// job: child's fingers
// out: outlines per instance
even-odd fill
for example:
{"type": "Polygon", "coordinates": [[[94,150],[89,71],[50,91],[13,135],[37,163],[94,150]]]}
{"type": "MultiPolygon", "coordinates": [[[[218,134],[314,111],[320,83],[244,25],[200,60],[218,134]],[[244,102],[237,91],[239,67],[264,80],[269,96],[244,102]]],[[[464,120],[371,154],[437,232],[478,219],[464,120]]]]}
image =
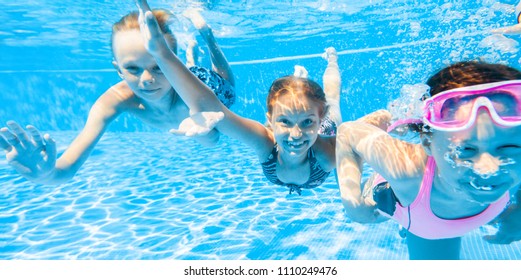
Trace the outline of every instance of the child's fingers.
{"type": "Polygon", "coordinates": [[[49,134],[45,134],[43,138],[44,138],[46,143],[45,150],[47,154],[48,159],[55,160],[57,155],[56,142],[51,138],[49,134]]]}
{"type": "Polygon", "coordinates": [[[217,112],[216,116],[215,114],[217,122],[218,121],[222,121],[220,120],[224,119],[224,112],[217,112]]]}
{"type": "Polygon", "coordinates": [[[0,148],[4,149],[6,151],[10,151],[11,147],[11,146],[1,135],[0,137],[0,148]]]}
{"type": "Polygon", "coordinates": [[[23,128],[17,123],[13,121],[9,121],[8,120],[7,125],[14,135],[18,140],[22,146],[27,147],[30,145],[30,140],[27,134],[23,128]]]}
{"type": "Polygon", "coordinates": [[[34,142],[37,147],[43,147],[44,145],[43,139],[40,133],[34,126],[30,125],[29,125],[25,127],[28,130],[32,137],[34,142]]]}
{"type": "Polygon", "coordinates": [[[21,144],[19,140],[14,134],[10,132],[8,128],[4,127],[0,129],[0,134],[5,141],[11,146],[17,149],[18,149],[22,148],[21,144]]]}
{"type": "Polygon", "coordinates": [[[219,111],[220,112],[203,112],[202,115],[204,119],[203,122],[209,124],[206,126],[214,126],[224,118],[224,113],[219,111]]]}
{"type": "Polygon", "coordinates": [[[151,11],[147,11],[144,15],[144,19],[148,28],[149,32],[152,37],[162,36],[160,28],[155,17],[151,11]]]}
{"type": "Polygon", "coordinates": [[[149,11],[150,9],[150,8],[146,0],[135,0],[135,3],[138,8],[139,9],[145,11],[149,11]]]}
{"type": "Polygon", "coordinates": [[[197,131],[193,130],[195,129],[192,129],[188,130],[185,134],[185,136],[189,137],[193,137],[193,136],[198,134],[197,131]]]}

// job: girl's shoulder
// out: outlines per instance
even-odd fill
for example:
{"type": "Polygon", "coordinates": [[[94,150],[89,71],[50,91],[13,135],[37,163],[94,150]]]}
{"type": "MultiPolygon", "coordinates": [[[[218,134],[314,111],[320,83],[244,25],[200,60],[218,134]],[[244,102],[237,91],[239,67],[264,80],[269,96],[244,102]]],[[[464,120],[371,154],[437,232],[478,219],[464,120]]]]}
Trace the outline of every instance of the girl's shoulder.
{"type": "Polygon", "coordinates": [[[324,137],[319,135],[312,147],[315,157],[321,166],[325,171],[330,171],[336,168],[335,155],[335,137],[324,137]]]}

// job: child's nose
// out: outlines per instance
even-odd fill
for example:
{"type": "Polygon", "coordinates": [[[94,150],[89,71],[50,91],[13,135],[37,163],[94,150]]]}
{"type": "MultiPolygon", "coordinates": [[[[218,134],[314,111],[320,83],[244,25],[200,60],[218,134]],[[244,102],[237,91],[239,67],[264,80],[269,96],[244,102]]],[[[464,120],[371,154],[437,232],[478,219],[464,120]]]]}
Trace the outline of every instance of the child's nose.
{"type": "Polygon", "coordinates": [[[299,129],[298,125],[295,125],[292,129],[291,127],[290,136],[293,138],[297,138],[297,139],[301,137],[302,136],[302,132],[300,128],[299,129]]]}
{"type": "Polygon", "coordinates": [[[474,162],[473,169],[474,173],[481,176],[482,177],[488,177],[492,176],[498,172],[499,171],[500,163],[501,163],[499,159],[493,156],[488,153],[484,153],[479,156],[479,158],[474,162]]]}
{"type": "Polygon", "coordinates": [[[144,70],[141,76],[141,79],[144,84],[150,84],[154,82],[155,82],[155,80],[153,76],[150,71],[146,70],[144,70]]]}

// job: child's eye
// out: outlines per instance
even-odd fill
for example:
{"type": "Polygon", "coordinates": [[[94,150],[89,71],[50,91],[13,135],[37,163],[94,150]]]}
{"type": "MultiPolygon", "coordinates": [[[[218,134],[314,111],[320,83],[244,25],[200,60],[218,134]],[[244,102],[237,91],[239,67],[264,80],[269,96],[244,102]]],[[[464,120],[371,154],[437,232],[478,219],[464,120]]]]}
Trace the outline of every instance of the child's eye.
{"type": "Polygon", "coordinates": [[[500,152],[501,152],[507,155],[516,154],[521,152],[521,147],[517,145],[505,145],[498,148],[500,152]]]}
{"type": "Polygon", "coordinates": [[[280,122],[278,123],[280,123],[284,126],[288,126],[290,125],[290,121],[286,119],[282,119],[278,121],[280,122]]]}
{"type": "Polygon", "coordinates": [[[162,74],[162,69],[161,71],[160,67],[156,66],[152,68],[152,71],[155,73],[162,74]]]}
{"type": "Polygon", "coordinates": [[[475,148],[471,147],[462,147],[458,149],[458,157],[461,158],[468,158],[473,156],[479,151],[475,148]]]}
{"type": "Polygon", "coordinates": [[[139,72],[139,68],[135,66],[128,66],[130,67],[126,67],[126,69],[129,73],[134,74],[140,73],[139,72]]]}
{"type": "Polygon", "coordinates": [[[313,120],[311,119],[306,119],[302,122],[302,126],[305,127],[307,127],[313,124],[313,120]]]}

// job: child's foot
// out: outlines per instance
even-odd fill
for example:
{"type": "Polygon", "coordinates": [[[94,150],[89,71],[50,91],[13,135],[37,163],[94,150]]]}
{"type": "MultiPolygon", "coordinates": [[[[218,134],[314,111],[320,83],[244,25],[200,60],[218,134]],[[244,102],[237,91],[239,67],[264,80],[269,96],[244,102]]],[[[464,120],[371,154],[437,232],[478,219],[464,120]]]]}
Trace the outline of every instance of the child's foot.
{"type": "Polygon", "coordinates": [[[188,42],[187,50],[188,49],[189,49],[193,51],[193,50],[195,47],[196,45],[197,47],[197,41],[193,39],[189,39],[188,42]]]}
{"type": "Polygon", "coordinates": [[[329,47],[325,49],[325,51],[322,55],[323,58],[329,62],[336,62],[338,57],[337,54],[336,49],[333,47],[329,47]]]}
{"type": "Polygon", "coordinates": [[[182,15],[189,19],[190,19],[194,26],[199,30],[205,27],[207,27],[207,24],[205,20],[199,12],[200,11],[194,8],[191,8],[184,11],[182,15]]]}
{"type": "Polygon", "coordinates": [[[304,67],[299,65],[295,65],[294,68],[294,72],[293,76],[301,78],[307,78],[308,76],[308,72],[304,67]]]}
{"type": "Polygon", "coordinates": [[[197,47],[197,41],[193,39],[189,39],[186,51],[186,65],[187,67],[191,67],[196,65],[195,63],[197,60],[197,55],[198,57],[196,45],[197,47]]]}

